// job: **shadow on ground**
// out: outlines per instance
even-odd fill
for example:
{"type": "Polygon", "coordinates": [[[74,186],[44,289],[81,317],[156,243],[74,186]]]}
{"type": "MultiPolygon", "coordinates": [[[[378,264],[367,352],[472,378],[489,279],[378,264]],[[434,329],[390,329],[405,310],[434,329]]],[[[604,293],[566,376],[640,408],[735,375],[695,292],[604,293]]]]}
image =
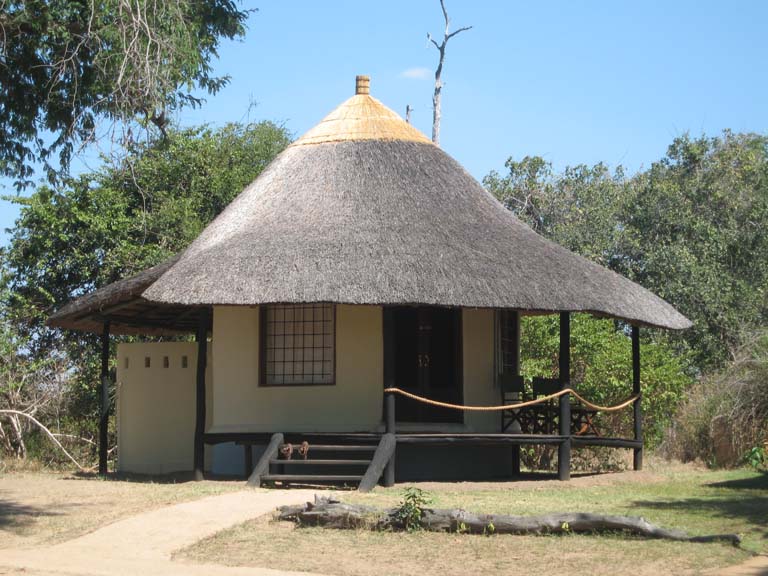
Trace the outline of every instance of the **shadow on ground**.
{"type": "Polygon", "coordinates": [[[706,486],[714,488],[720,488],[744,490],[764,490],[768,491],[768,472],[761,472],[760,474],[752,477],[711,483],[707,484],[706,486]]]}
{"type": "MultiPolygon", "coordinates": [[[[110,473],[102,478],[98,474],[90,472],[76,472],[65,479],[76,480],[96,480],[138,483],[151,484],[177,484],[197,481],[193,472],[182,472],[159,475],[152,475],[128,473],[110,473]]],[[[245,479],[241,476],[230,476],[206,474],[204,479],[212,481],[222,482],[245,483],[245,479]]]]}
{"type": "Polygon", "coordinates": [[[763,539],[768,539],[768,527],[765,522],[768,517],[768,498],[763,495],[742,494],[734,497],[692,498],[670,501],[652,501],[642,500],[632,503],[636,506],[649,509],[684,512],[690,514],[698,514],[738,520],[747,522],[752,525],[754,533],[761,534],[763,539]]]}
{"type": "Polygon", "coordinates": [[[0,530],[7,530],[12,531],[33,524],[37,518],[44,516],[57,516],[62,513],[42,507],[22,504],[13,501],[6,498],[0,497],[0,530]]]}

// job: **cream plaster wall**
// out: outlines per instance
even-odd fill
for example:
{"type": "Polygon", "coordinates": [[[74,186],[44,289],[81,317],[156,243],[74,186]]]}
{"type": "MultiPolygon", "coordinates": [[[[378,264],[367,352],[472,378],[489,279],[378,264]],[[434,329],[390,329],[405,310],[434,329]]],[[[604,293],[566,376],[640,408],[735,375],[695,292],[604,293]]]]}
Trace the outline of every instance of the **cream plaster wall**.
{"type": "MultiPolygon", "coordinates": [[[[197,344],[192,342],[169,342],[165,343],[122,343],[117,346],[117,404],[118,470],[125,472],[156,474],[191,470],[193,466],[193,450],[195,419],[195,388],[197,353],[197,344]],[[182,359],[187,356],[187,368],[182,368],[182,359]],[[168,367],[164,366],[164,358],[168,358],[168,367]],[[145,366],[146,357],[150,362],[150,367],[145,366]]],[[[211,378],[211,363],[209,360],[207,374],[207,419],[210,424],[212,411],[211,378]]],[[[205,462],[210,462],[208,448],[205,462]]]]}
{"type": "Polygon", "coordinates": [[[375,306],[336,305],[336,384],[328,386],[259,386],[259,343],[258,308],[215,306],[212,343],[213,385],[213,416],[209,432],[270,432],[375,431],[380,427],[382,416],[383,359],[382,308],[375,306]]]}
{"type": "MultiPolygon", "coordinates": [[[[259,363],[258,308],[216,307],[207,374],[207,432],[336,431],[381,431],[383,375],[382,309],[378,307],[337,305],[336,310],[336,384],[331,386],[258,387],[259,363]]],[[[128,343],[118,345],[117,380],[118,469],[127,472],[154,474],[192,469],[195,408],[195,377],[197,344],[190,343],[128,343]],[[182,356],[187,356],[187,368],[181,368],[182,356]],[[144,367],[147,356],[151,367],[144,367]],[[163,367],[166,356],[170,367],[163,367]]],[[[494,382],[493,311],[465,309],[462,314],[464,403],[479,405],[498,404],[500,396],[494,382]]],[[[499,414],[466,412],[463,427],[445,426],[456,431],[499,432],[499,414]]],[[[212,461],[212,449],[206,446],[206,464],[212,461]]]]}
{"type": "MultiPolygon", "coordinates": [[[[502,396],[494,381],[494,311],[486,309],[464,309],[462,318],[463,334],[463,351],[464,405],[498,405],[502,396]]],[[[474,432],[499,433],[501,416],[498,412],[465,412],[464,422],[466,430],[474,432]]]]}

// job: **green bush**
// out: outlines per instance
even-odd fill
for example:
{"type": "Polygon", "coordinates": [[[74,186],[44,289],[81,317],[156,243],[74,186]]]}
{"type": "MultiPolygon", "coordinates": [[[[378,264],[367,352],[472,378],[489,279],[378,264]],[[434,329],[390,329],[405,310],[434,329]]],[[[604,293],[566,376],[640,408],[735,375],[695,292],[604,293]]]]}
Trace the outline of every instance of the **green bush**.
{"type": "MultiPolygon", "coordinates": [[[[632,372],[631,339],[623,326],[611,320],[599,319],[579,314],[571,318],[571,355],[572,387],[591,402],[602,405],[617,404],[632,396],[632,372]]],[[[647,446],[658,446],[676,408],[683,399],[685,391],[693,382],[689,360],[673,351],[657,333],[641,334],[641,387],[643,394],[644,431],[647,446]]],[[[557,316],[523,317],[521,329],[521,372],[529,383],[533,377],[557,377],[559,356],[559,320],[557,316]]],[[[598,425],[604,435],[632,437],[632,409],[628,408],[619,412],[598,415],[598,425]]]]}

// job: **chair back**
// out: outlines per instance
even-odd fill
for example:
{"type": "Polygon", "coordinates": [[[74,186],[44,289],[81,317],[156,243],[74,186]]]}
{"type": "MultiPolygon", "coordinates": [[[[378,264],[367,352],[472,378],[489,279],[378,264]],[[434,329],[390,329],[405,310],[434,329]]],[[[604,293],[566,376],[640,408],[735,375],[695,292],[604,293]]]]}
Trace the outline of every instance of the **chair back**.
{"type": "Polygon", "coordinates": [[[499,377],[499,383],[501,388],[504,393],[522,393],[525,391],[524,380],[522,376],[510,373],[502,373],[499,377]]]}
{"type": "Polygon", "coordinates": [[[533,396],[547,396],[556,393],[561,390],[562,385],[559,379],[551,378],[534,377],[532,384],[533,396]]]}

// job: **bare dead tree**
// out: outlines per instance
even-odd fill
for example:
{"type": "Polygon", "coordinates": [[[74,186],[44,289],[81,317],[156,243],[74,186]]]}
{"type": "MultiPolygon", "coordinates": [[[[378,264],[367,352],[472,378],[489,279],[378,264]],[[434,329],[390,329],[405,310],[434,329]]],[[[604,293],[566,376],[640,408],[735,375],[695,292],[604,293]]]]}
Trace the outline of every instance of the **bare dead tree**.
{"type": "Polygon", "coordinates": [[[83,466],[70,454],[56,437],[57,435],[53,433],[45,426],[35,418],[26,412],[13,410],[0,409],[0,414],[7,416],[12,419],[22,417],[30,421],[45,433],[45,434],[63,453],[80,471],[89,471],[93,468],[87,468],[83,466]]]}
{"type": "Polygon", "coordinates": [[[437,49],[439,53],[439,58],[438,65],[435,72],[435,86],[433,98],[433,118],[432,141],[439,146],[440,132],[441,110],[441,96],[443,84],[441,79],[445,56],[445,52],[448,41],[453,37],[464,31],[472,29],[472,26],[462,27],[453,32],[449,32],[450,21],[445,4],[445,0],[440,0],[440,3],[445,22],[444,38],[440,44],[428,33],[427,38],[437,49]]]}
{"type": "Polygon", "coordinates": [[[26,353],[28,340],[18,336],[8,323],[0,323],[0,455],[5,454],[24,460],[28,455],[26,437],[30,430],[30,425],[38,426],[47,434],[55,434],[46,427],[41,427],[40,420],[51,422],[58,428],[59,420],[58,415],[66,399],[64,388],[67,376],[67,367],[62,358],[55,354],[40,360],[32,358],[26,353]]]}

